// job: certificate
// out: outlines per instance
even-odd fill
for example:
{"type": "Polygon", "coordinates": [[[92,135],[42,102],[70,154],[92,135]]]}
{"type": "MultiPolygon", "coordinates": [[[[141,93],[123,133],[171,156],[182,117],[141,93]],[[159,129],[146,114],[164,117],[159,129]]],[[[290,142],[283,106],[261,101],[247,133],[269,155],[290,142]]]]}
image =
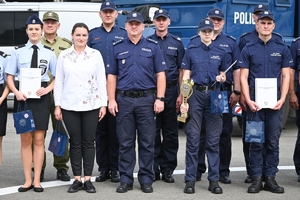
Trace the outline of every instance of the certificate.
{"type": "Polygon", "coordinates": [[[277,84],[277,79],[275,78],[256,78],[255,81],[255,101],[261,109],[262,108],[274,108],[277,102],[277,93],[278,89],[277,84]]]}
{"type": "Polygon", "coordinates": [[[40,96],[37,96],[36,93],[39,88],[40,90],[41,84],[41,69],[37,68],[21,68],[20,71],[20,76],[19,83],[20,81],[19,91],[23,93],[28,97],[26,98],[40,98],[40,96]]]}

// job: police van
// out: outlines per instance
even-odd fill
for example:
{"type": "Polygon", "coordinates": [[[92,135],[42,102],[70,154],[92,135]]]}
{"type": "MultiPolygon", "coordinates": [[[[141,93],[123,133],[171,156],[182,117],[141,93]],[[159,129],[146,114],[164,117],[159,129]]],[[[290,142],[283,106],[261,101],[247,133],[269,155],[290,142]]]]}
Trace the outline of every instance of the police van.
{"type": "MultiPolygon", "coordinates": [[[[0,51],[2,51],[9,55],[10,55],[14,48],[16,46],[27,43],[28,39],[25,29],[26,29],[25,23],[29,16],[36,14],[42,19],[44,13],[48,11],[52,11],[56,12],[59,16],[60,27],[58,31],[58,36],[66,38],[71,40],[71,31],[74,24],[78,22],[82,22],[86,24],[91,29],[100,26],[102,22],[99,16],[99,14],[101,3],[91,3],[69,2],[40,2],[32,3],[13,2],[11,3],[3,1],[0,4],[0,51]]],[[[10,109],[13,108],[13,93],[10,93],[8,97],[8,106],[10,109]]]]}

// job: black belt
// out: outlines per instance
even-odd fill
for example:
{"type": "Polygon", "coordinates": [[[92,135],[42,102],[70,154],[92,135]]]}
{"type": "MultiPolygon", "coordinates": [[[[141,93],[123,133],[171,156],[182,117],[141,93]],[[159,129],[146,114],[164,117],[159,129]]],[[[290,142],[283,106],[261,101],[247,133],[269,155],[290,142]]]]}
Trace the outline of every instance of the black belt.
{"type": "Polygon", "coordinates": [[[170,81],[166,83],[166,87],[169,88],[177,85],[178,82],[176,81],[170,81]]]}
{"type": "Polygon", "coordinates": [[[143,91],[142,89],[142,91],[132,90],[124,91],[118,90],[117,93],[120,94],[125,94],[123,95],[129,97],[133,98],[136,98],[145,97],[149,95],[154,93],[155,91],[154,89],[150,89],[150,90],[143,91]]]}
{"type": "Polygon", "coordinates": [[[195,85],[196,90],[203,91],[213,90],[213,87],[209,86],[205,86],[195,85]]]}
{"type": "MultiPolygon", "coordinates": [[[[249,87],[249,93],[251,91],[255,91],[255,87],[249,87]]],[[[280,87],[276,88],[279,90],[277,91],[280,91],[280,87]]]]}

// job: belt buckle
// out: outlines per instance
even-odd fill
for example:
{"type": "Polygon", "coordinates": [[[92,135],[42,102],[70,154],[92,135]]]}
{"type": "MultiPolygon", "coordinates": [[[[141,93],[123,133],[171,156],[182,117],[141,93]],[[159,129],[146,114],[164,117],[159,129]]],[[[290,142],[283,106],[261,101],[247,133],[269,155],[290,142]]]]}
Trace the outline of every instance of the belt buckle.
{"type": "Polygon", "coordinates": [[[208,86],[204,86],[205,90],[203,91],[208,91],[208,86]]]}

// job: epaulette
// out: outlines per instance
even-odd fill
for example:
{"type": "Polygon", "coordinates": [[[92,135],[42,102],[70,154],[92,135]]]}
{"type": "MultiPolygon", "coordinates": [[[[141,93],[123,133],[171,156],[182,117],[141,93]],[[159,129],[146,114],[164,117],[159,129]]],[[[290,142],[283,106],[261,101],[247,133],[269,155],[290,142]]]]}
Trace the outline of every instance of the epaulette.
{"type": "Polygon", "coordinates": [[[69,40],[65,38],[62,38],[62,40],[70,44],[71,46],[72,44],[73,43],[69,40]]]}
{"type": "Polygon", "coordinates": [[[181,41],[181,38],[172,34],[170,34],[171,37],[179,41],[181,41]]]}
{"type": "Polygon", "coordinates": [[[296,38],[292,41],[295,42],[300,39],[300,37],[296,38]]]}
{"type": "Polygon", "coordinates": [[[201,37],[199,35],[195,35],[190,38],[191,40],[197,37],[201,37]]]}
{"type": "Polygon", "coordinates": [[[16,46],[15,49],[17,49],[27,46],[24,44],[22,45],[16,46]]]}
{"type": "Polygon", "coordinates": [[[276,32],[272,32],[272,34],[279,36],[281,39],[282,37],[282,35],[276,32]]]}
{"type": "Polygon", "coordinates": [[[159,43],[155,40],[151,38],[146,38],[147,40],[156,44],[157,44],[159,43]]]}
{"type": "Polygon", "coordinates": [[[123,27],[118,27],[121,29],[126,31],[127,30],[123,27]]]}
{"type": "Polygon", "coordinates": [[[44,48],[48,49],[52,51],[54,51],[54,49],[48,46],[44,45],[44,48]]]}
{"type": "Polygon", "coordinates": [[[281,39],[274,39],[274,42],[278,44],[285,45],[284,41],[281,39]]]}
{"type": "Polygon", "coordinates": [[[247,42],[245,46],[251,46],[257,43],[257,40],[252,41],[252,40],[248,42],[247,42]]]}
{"type": "Polygon", "coordinates": [[[7,54],[3,53],[5,52],[0,51],[0,56],[5,57],[3,58],[7,57],[7,54]]]}
{"type": "Polygon", "coordinates": [[[95,27],[92,29],[88,31],[91,32],[94,30],[99,28],[100,27],[95,27]]]}
{"type": "Polygon", "coordinates": [[[124,39],[121,39],[113,43],[113,47],[114,46],[124,41],[124,39]]]}
{"type": "Polygon", "coordinates": [[[251,33],[252,32],[247,32],[243,33],[240,37],[241,38],[251,33]]]}
{"type": "Polygon", "coordinates": [[[226,34],[227,37],[232,39],[232,40],[236,41],[236,38],[230,35],[228,35],[226,34]]]}

